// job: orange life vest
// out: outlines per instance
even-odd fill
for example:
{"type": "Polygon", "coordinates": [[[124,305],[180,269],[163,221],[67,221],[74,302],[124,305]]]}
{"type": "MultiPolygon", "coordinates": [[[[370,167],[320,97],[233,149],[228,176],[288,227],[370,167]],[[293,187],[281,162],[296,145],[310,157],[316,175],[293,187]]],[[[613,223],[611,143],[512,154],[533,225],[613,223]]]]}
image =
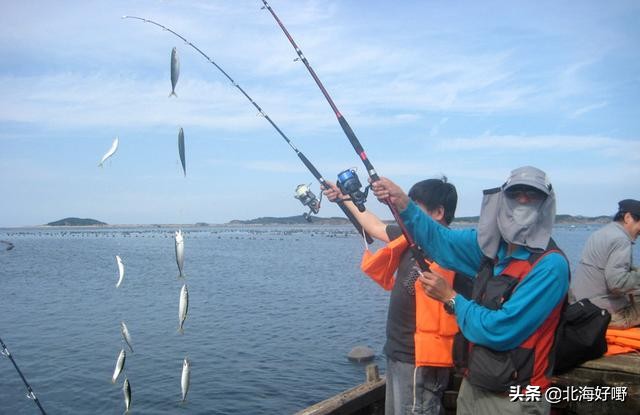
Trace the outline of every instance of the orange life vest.
{"type": "Polygon", "coordinates": [[[640,326],[627,329],[616,329],[608,328],[606,332],[607,348],[605,355],[609,356],[610,355],[634,352],[640,352],[640,326]]]}
{"type": "MultiPolygon", "coordinates": [[[[452,352],[454,335],[459,331],[454,315],[447,314],[444,309],[442,303],[426,295],[419,280],[415,280],[416,315],[416,330],[414,334],[415,352],[415,366],[454,367],[452,352]]],[[[381,248],[374,254],[368,250],[364,252],[361,264],[362,271],[386,290],[390,291],[393,287],[395,282],[395,274],[400,262],[401,257],[408,248],[408,243],[403,235],[381,248]]],[[[443,268],[434,262],[429,264],[432,271],[444,277],[450,285],[453,285],[454,272],[443,268]]]]}

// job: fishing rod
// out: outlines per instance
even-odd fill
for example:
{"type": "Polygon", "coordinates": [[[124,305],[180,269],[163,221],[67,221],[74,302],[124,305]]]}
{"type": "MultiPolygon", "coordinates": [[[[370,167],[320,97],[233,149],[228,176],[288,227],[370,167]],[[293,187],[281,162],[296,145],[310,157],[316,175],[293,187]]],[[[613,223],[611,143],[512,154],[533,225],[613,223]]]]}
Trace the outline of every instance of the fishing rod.
{"type": "MultiPolygon", "coordinates": [[[[334,112],[342,129],[356,152],[362,161],[367,171],[372,182],[378,181],[379,177],[375,169],[366,154],[359,140],[346,120],[339,110],[305,56],[288,31],[266,0],[262,0],[263,5],[271,14],[276,21],[295,50],[299,58],[303,63],[314,80],[334,112]]],[[[420,247],[416,244],[414,239],[410,234],[401,218],[397,209],[388,197],[385,202],[389,207],[394,218],[398,224],[411,249],[418,264],[422,271],[430,270],[425,262],[426,256],[420,247]]],[[[341,190],[353,191],[351,198],[357,201],[361,201],[361,206],[357,207],[364,212],[364,199],[366,199],[366,192],[359,192],[360,184],[354,170],[345,170],[338,175],[338,182],[343,181],[342,186],[339,186],[341,190]]]]}
{"type": "Polygon", "coordinates": [[[46,415],[46,413],[37,397],[16,363],[4,342],[0,339],[0,344],[2,347],[1,354],[8,357],[11,361],[16,370],[20,376],[26,387],[28,391],[27,397],[35,402],[43,415],[46,415]]]}
{"type": "MultiPolygon", "coordinates": [[[[302,152],[298,150],[292,142],[266,113],[262,109],[225,71],[200,49],[181,35],[165,26],[149,19],[133,16],[124,15],[122,18],[136,19],[146,23],[150,23],[163,29],[171,33],[182,40],[205,58],[210,63],[216,67],[231,83],[235,87],[245,96],[258,111],[260,115],[264,117],[275,129],[293,150],[307,168],[323,187],[329,187],[326,181],[316,168],[302,152]]],[[[344,203],[338,203],[341,209],[360,234],[364,234],[368,243],[372,243],[373,239],[363,231],[362,227],[355,217],[344,203]]],[[[314,211],[313,207],[310,208],[314,211]]]]}

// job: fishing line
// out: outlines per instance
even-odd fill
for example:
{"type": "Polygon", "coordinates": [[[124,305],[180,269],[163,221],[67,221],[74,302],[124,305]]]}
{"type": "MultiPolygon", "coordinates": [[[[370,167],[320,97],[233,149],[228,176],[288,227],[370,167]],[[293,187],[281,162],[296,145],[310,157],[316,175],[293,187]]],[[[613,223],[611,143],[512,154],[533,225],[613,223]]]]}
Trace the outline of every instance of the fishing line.
{"type": "Polygon", "coordinates": [[[0,337],[0,345],[2,346],[2,350],[0,352],[3,355],[8,357],[11,361],[16,370],[20,376],[26,387],[28,391],[27,398],[32,399],[36,403],[43,415],[46,415],[46,413],[28,382],[19,368],[12,355],[9,351],[7,347],[0,337]]]}
{"type": "Polygon", "coordinates": [[[369,246],[364,229],[363,230],[362,234],[363,238],[364,246],[366,252],[369,248],[369,246]]]}
{"type": "MultiPolygon", "coordinates": [[[[150,23],[163,29],[171,33],[182,40],[205,58],[210,63],[216,67],[231,83],[235,87],[245,96],[258,111],[260,115],[264,117],[280,135],[294,151],[307,168],[323,187],[328,188],[329,186],[323,177],[315,167],[302,152],[297,149],[292,142],[266,113],[262,109],[225,71],[200,49],[181,35],[167,27],[149,19],[133,16],[122,16],[123,19],[129,18],[139,20],[146,23],[150,23]]],[[[355,217],[345,205],[343,202],[338,202],[338,205],[360,234],[362,227],[355,217]]],[[[367,240],[371,243],[374,241],[367,234],[367,240]]]]}
{"type": "MultiPolygon", "coordinates": [[[[262,0],[264,7],[269,11],[280,27],[295,50],[299,58],[303,63],[314,80],[334,112],[342,129],[365,166],[372,182],[378,181],[379,177],[357,137],[346,120],[337,107],[305,56],[281,21],[266,0],[262,0]]],[[[397,209],[388,197],[384,202],[388,205],[395,220],[399,226],[411,249],[418,264],[422,271],[429,270],[428,266],[424,261],[426,257],[423,251],[415,242],[413,238],[408,231],[403,221],[400,217],[397,209]]],[[[346,171],[340,174],[348,172],[346,171]]]]}

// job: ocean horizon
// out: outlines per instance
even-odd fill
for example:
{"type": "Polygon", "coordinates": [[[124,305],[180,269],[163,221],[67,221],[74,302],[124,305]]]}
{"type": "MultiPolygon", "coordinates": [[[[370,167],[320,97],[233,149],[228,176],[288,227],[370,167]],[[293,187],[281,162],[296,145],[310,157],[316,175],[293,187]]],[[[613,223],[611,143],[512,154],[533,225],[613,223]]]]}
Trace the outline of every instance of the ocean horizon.
{"type": "MultiPolygon", "coordinates": [[[[132,386],[132,414],[291,414],[365,381],[365,365],[350,362],[346,356],[354,346],[370,346],[376,354],[373,362],[385,371],[384,343],[388,295],[358,269],[365,242],[350,226],[311,226],[235,226],[185,227],[185,278],[178,278],[173,235],[178,228],[96,227],[0,229],[0,239],[12,242],[13,250],[0,250],[0,288],[3,294],[0,304],[0,334],[48,414],[121,414],[124,410],[122,383],[126,377],[132,386]],[[189,308],[183,335],[178,334],[178,299],[182,284],[189,288],[189,308]],[[191,384],[186,403],[180,403],[180,376],[185,356],[192,362],[191,384]],[[114,386],[111,381],[118,352],[124,347],[128,351],[124,371],[114,386]],[[125,321],[131,334],[134,353],[130,353],[120,334],[120,322],[125,321]],[[115,287],[118,277],[115,255],[122,257],[126,274],[120,287],[115,287]]],[[[35,404],[24,396],[27,390],[8,359],[0,357],[0,412],[20,415],[38,413],[35,404]]],[[[598,226],[555,226],[554,237],[575,267],[585,241],[598,226]]]]}

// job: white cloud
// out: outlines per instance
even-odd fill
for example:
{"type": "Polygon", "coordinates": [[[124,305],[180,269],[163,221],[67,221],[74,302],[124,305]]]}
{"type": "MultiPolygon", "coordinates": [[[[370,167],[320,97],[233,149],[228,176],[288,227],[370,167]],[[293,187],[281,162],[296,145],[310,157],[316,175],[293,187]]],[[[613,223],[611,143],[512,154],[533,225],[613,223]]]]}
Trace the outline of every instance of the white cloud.
{"type": "Polygon", "coordinates": [[[604,102],[597,103],[580,108],[576,110],[572,113],[570,114],[570,118],[577,118],[589,112],[602,108],[606,107],[608,104],[606,101],[602,101],[604,102]]]}

